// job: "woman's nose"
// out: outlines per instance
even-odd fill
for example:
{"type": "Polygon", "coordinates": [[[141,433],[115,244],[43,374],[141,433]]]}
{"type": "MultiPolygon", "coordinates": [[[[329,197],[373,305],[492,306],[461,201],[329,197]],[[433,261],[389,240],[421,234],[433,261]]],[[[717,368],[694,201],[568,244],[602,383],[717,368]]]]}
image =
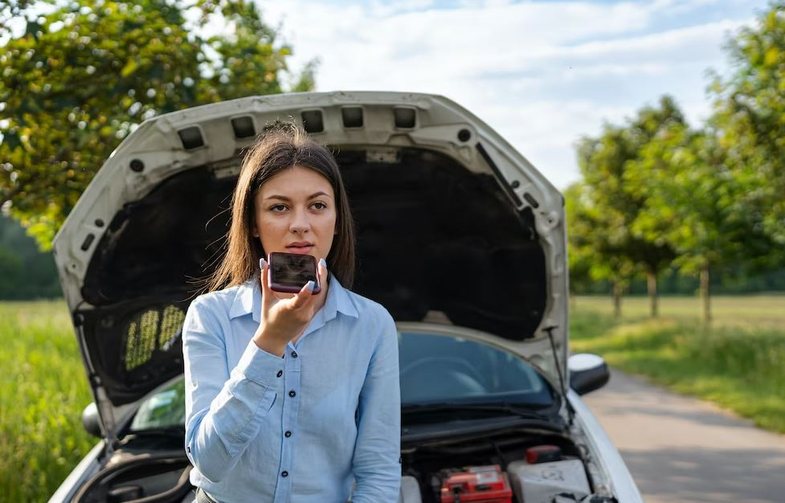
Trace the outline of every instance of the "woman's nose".
{"type": "Polygon", "coordinates": [[[296,233],[301,233],[306,232],[310,230],[310,221],[306,211],[298,210],[293,213],[293,217],[290,223],[290,231],[296,233]]]}

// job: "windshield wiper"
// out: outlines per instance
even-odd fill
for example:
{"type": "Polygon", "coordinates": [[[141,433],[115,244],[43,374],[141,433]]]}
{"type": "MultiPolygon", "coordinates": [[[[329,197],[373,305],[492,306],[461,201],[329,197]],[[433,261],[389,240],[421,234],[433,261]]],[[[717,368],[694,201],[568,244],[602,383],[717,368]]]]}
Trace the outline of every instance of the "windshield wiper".
{"type": "MultiPolygon", "coordinates": [[[[510,428],[513,424],[517,427],[533,428],[557,432],[562,432],[565,428],[564,422],[554,407],[544,406],[536,409],[529,405],[510,403],[471,403],[441,402],[439,403],[413,404],[402,407],[402,422],[409,433],[414,432],[413,428],[451,424],[450,428],[457,428],[459,424],[467,425],[472,424],[475,429],[481,425],[498,427],[502,421],[510,428]]],[[[410,434],[409,440],[414,440],[410,434]]]]}
{"type": "Polygon", "coordinates": [[[473,403],[451,402],[440,402],[438,403],[414,404],[406,405],[402,407],[402,414],[406,415],[436,413],[450,413],[454,414],[467,413],[487,413],[491,415],[510,415],[518,417],[541,420],[549,418],[548,412],[540,412],[524,405],[505,402],[493,403],[473,403]]]}
{"type": "Polygon", "coordinates": [[[174,426],[169,426],[149,428],[134,430],[129,430],[127,434],[138,437],[161,436],[167,437],[184,438],[185,432],[185,427],[181,425],[176,425],[174,426]]]}

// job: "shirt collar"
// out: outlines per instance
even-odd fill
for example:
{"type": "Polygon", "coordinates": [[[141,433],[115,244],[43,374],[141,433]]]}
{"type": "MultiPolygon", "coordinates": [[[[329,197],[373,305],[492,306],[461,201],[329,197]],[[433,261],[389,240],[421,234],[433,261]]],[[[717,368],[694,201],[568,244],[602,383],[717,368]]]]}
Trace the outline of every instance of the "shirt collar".
{"type": "MultiPolygon", "coordinates": [[[[255,277],[239,285],[229,312],[230,319],[251,314],[254,321],[260,322],[261,302],[261,292],[258,278],[255,277]]],[[[325,321],[335,318],[338,312],[356,318],[360,315],[354,301],[347,290],[343,287],[334,275],[330,275],[326,302],[321,310],[325,321]]]]}

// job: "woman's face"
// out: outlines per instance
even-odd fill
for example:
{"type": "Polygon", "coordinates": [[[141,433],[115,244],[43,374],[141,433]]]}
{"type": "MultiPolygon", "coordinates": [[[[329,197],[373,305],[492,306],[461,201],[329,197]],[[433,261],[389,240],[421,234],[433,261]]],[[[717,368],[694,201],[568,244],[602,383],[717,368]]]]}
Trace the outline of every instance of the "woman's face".
{"type": "Polygon", "coordinates": [[[336,229],[337,212],[333,188],[327,179],[316,171],[299,166],[295,166],[280,172],[269,179],[257,192],[254,199],[255,211],[255,230],[266,253],[282,252],[314,255],[315,259],[326,258],[331,248],[336,229]]]}

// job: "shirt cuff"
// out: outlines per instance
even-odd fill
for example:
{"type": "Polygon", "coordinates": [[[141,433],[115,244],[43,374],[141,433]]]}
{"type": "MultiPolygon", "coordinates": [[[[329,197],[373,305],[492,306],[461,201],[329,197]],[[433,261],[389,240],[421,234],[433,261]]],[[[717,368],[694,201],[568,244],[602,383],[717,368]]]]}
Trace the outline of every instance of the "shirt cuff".
{"type": "Polygon", "coordinates": [[[283,379],[284,359],[267,352],[258,347],[252,340],[247,346],[236,367],[246,378],[267,388],[277,388],[283,386],[283,379]]]}

